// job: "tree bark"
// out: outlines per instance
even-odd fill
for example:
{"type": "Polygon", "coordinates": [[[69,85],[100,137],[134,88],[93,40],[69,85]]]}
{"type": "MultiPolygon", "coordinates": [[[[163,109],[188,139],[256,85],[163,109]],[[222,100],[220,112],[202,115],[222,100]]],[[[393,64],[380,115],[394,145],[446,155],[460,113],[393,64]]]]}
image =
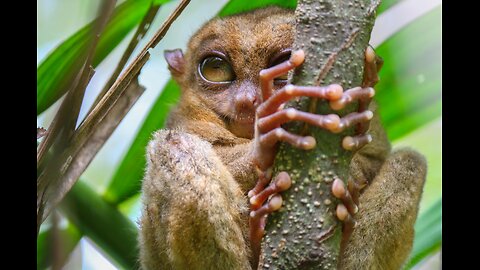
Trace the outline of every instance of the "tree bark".
{"type": "MultiPolygon", "coordinates": [[[[269,216],[266,227],[266,234],[263,240],[259,269],[336,269],[339,259],[342,224],[336,218],[335,211],[338,201],[331,193],[331,185],[336,177],[346,182],[349,175],[349,166],[353,153],[342,148],[342,140],[345,136],[356,134],[355,126],[337,134],[301,123],[292,123],[284,127],[295,134],[310,135],[316,139],[317,145],[315,149],[307,151],[296,149],[285,143],[281,144],[275,161],[274,175],[281,171],[289,172],[293,183],[291,188],[282,194],[284,202],[281,210],[269,216]]],[[[326,85],[337,82],[345,89],[360,86],[363,78],[364,56],[380,0],[356,0],[352,1],[334,0],[299,0],[295,11],[296,27],[294,50],[303,49],[306,54],[305,63],[294,72],[291,82],[297,85],[326,85]]],[[[286,107],[294,107],[300,110],[324,115],[334,113],[343,116],[351,112],[364,110],[367,105],[356,102],[339,111],[333,111],[326,101],[309,98],[302,98],[288,103],[286,107]]]]}

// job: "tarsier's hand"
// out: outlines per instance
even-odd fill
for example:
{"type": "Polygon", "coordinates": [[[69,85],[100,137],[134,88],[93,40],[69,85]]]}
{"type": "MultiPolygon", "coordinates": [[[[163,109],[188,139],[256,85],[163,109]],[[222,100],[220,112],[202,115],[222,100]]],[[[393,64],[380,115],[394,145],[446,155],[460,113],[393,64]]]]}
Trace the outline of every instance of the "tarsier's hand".
{"type": "MultiPolygon", "coordinates": [[[[290,59],[260,72],[260,83],[262,94],[262,103],[257,109],[256,114],[255,131],[254,162],[257,167],[259,179],[256,186],[249,193],[251,206],[250,221],[250,239],[254,258],[259,255],[261,239],[263,235],[266,215],[279,209],[282,204],[282,197],[277,193],[287,190],[291,185],[291,180],[287,172],[280,172],[271,183],[272,166],[279,142],[284,141],[295,147],[306,150],[313,149],[317,143],[313,137],[293,134],[283,129],[281,125],[291,121],[300,121],[337,133],[356,124],[363,124],[367,126],[374,113],[368,110],[352,113],[340,118],[337,114],[321,115],[300,111],[293,108],[283,109],[285,103],[297,97],[310,97],[328,100],[332,109],[339,110],[351,102],[371,100],[375,92],[372,87],[358,87],[344,91],[340,85],[334,84],[327,86],[298,86],[289,84],[277,91],[273,92],[274,79],[301,65],[304,61],[305,55],[303,50],[292,52],[290,59]]],[[[350,233],[354,223],[352,217],[358,210],[356,198],[349,193],[354,192],[356,196],[361,186],[350,184],[347,190],[342,181],[337,179],[332,186],[332,193],[343,202],[337,206],[337,217],[346,223],[345,235],[350,233]]],[[[371,141],[371,135],[361,133],[353,137],[345,137],[342,144],[345,149],[355,151],[371,141]]],[[[362,85],[367,86],[376,82],[377,68],[372,66],[375,62],[375,53],[369,47],[366,52],[366,65],[365,70],[369,83],[362,85]]]]}

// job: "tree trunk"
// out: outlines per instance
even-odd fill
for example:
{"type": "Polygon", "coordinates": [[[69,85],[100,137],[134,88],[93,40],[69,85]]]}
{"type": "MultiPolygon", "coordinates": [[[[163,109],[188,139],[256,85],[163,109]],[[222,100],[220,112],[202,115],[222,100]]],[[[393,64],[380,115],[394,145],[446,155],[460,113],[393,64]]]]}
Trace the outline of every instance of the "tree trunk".
{"type": "MultiPolygon", "coordinates": [[[[343,149],[341,143],[344,136],[356,134],[354,127],[337,134],[301,123],[292,123],[284,127],[292,133],[313,136],[317,142],[316,149],[306,151],[296,149],[285,143],[281,144],[275,162],[274,175],[281,171],[289,172],[293,183],[291,188],[283,194],[284,202],[281,210],[269,216],[263,241],[259,269],[336,269],[339,259],[341,235],[341,223],[336,219],[335,212],[338,201],[331,193],[331,184],[336,177],[346,182],[348,178],[349,165],[353,154],[343,149]]],[[[296,70],[291,82],[297,85],[327,85],[336,82],[346,89],[361,85],[363,77],[364,56],[380,0],[357,0],[353,1],[333,0],[299,0],[295,13],[296,19],[296,34],[293,49],[304,49],[306,56],[304,64],[296,70]]],[[[334,112],[325,101],[308,98],[303,98],[289,103],[286,107],[294,107],[300,110],[324,115],[334,113],[343,116],[354,111],[364,110],[366,104],[352,103],[342,110],[334,112]]]]}

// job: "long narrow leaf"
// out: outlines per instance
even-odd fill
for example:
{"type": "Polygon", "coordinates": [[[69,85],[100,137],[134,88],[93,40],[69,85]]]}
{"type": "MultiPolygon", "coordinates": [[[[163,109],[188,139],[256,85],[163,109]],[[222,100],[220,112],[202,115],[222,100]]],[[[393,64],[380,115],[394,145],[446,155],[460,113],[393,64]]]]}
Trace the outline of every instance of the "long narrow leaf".
{"type": "Polygon", "coordinates": [[[409,261],[406,265],[405,269],[411,269],[416,264],[427,256],[440,249],[442,242],[442,201],[441,198],[429,208],[418,219],[415,226],[415,237],[413,249],[411,253],[409,261]]]}
{"type": "Polygon", "coordinates": [[[399,2],[404,1],[402,0],[382,0],[380,5],[377,11],[378,15],[379,14],[383,12],[393,6],[399,2]]]}
{"type": "Polygon", "coordinates": [[[138,256],[137,251],[137,229],[134,223],[127,218],[113,206],[107,203],[94,191],[86,184],[82,181],[78,181],[67,195],[60,205],[63,212],[70,221],[74,223],[77,228],[88,237],[94,241],[103,251],[124,269],[138,269],[137,260],[138,256]]]}
{"type": "MultiPolygon", "coordinates": [[[[37,270],[46,269],[52,264],[52,260],[50,251],[53,249],[52,244],[53,246],[52,236],[53,232],[52,228],[45,231],[40,233],[37,239],[37,270]]],[[[80,240],[82,236],[81,232],[72,224],[69,222],[65,228],[60,228],[59,233],[59,239],[61,239],[61,246],[62,252],[60,260],[65,262],[69,255],[77,245],[80,240]]]]}
{"type": "Polygon", "coordinates": [[[274,5],[282,7],[291,9],[295,9],[297,2],[296,0],[263,0],[253,1],[235,0],[231,0],[225,5],[219,13],[219,16],[227,16],[260,8],[265,7],[270,5],[274,5]]]}

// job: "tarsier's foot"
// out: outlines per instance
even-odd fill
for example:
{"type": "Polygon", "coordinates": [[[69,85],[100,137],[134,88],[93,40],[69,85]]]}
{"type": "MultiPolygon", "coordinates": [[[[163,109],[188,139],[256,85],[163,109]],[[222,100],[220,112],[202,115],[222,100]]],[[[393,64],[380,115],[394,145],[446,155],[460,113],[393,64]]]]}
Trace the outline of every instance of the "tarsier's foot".
{"type": "MultiPolygon", "coordinates": [[[[264,234],[265,222],[266,216],[271,213],[280,209],[283,201],[281,195],[277,194],[288,189],[291,185],[291,179],[287,172],[280,172],[268,186],[255,195],[251,192],[249,193],[250,199],[251,209],[249,222],[250,232],[250,243],[252,250],[253,256],[256,260],[260,252],[261,241],[264,234]]],[[[268,183],[263,177],[264,183],[268,183]]]]}
{"type": "MultiPolygon", "coordinates": [[[[349,180],[347,189],[341,179],[335,179],[332,186],[332,194],[337,198],[341,200],[341,204],[337,205],[336,212],[337,218],[344,223],[341,247],[344,248],[352,233],[355,226],[354,216],[358,211],[359,199],[360,191],[365,187],[367,183],[359,183],[351,179],[349,180]]],[[[351,102],[350,97],[354,96],[360,101],[360,110],[365,109],[375,93],[373,86],[379,81],[378,72],[383,64],[383,60],[377,56],[371,47],[367,47],[365,54],[364,78],[362,85],[366,88],[357,87],[348,91],[352,91],[351,96],[342,96],[342,98],[336,101],[331,101],[330,105],[332,109],[337,110],[344,108],[347,104],[351,102]]],[[[372,137],[365,133],[368,128],[368,122],[363,122],[357,130],[357,135],[353,137],[348,136],[343,139],[342,145],[344,149],[354,151],[359,149],[366,144],[372,141],[372,137]]]]}
{"type": "MultiPolygon", "coordinates": [[[[260,84],[262,92],[262,103],[256,110],[254,161],[258,169],[259,180],[256,185],[249,193],[252,212],[250,216],[250,238],[254,258],[258,258],[260,250],[260,243],[263,236],[266,215],[279,209],[282,204],[282,198],[278,193],[287,190],[291,184],[290,176],[284,172],[280,173],[269,186],[272,174],[271,169],[279,141],[284,141],[295,147],[306,150],[313,149],[317,143],[313,137],[293,134],[283,129],[281,125],[291,121],[300,121],[337,133],[342,131],[351,126],[368,123],[373,118],[373,113],[368,110],[361,110],[347,115],[341,118],[337,114],[321,115],[300,111],[293,108],[283,109],[285,103],[297,97],[310,97],[328,100],[333,110],[340,110],[353,101],[369,101],[374,95],[373,87],[364,88],[358,87],[344,91],[340,85],[334,84],[327,86],[298,86],[289,84],[277,91],[273,92],[273,86],[275,78],[286,74],[303,63],[305,56],[303,50],[292,52],[290,59],[260,72],[260,84]]],[[[343,202],[337,209],[337,215],[340,220],[344,221],[347,232],[352,230],[354,222],[352,216],[358,209],[354,200],[341,181],[332,187],[333,194],[343,202]]],[[[371,136],[360,131],[356,136],[344,138],[342,145],[345,149],[354,151],[371,141],[371,136]]],[[[358,191],[351,189],[356,195],[358,191]]]]}
{"type": "Polygon", "coordinates": [[[352,180],[348,181],[348,188],[346,188],[342,180],[336,178],[332,185],[332,194],[337,198],[341,200],[341,204],[337,205],[336,211],[336,215],[339,220],[343,222],[341,248],[344,248],[352,233],[355,226],[355,221],[353,217],[359,211],[358,204],[358,198],[360,190],[364,187],[359,185],[352,180]]]}
{"type": "Polygon", "coordinates": [[[377,83],[379,81],[379,77],[378,74],[382,67],[384,62],[382,58],[377,55],[376,54],[371,46],[368,46],[365,52],[365,59],[364,76],[362,86],[365,87],[374,87],[377,83]]]}

